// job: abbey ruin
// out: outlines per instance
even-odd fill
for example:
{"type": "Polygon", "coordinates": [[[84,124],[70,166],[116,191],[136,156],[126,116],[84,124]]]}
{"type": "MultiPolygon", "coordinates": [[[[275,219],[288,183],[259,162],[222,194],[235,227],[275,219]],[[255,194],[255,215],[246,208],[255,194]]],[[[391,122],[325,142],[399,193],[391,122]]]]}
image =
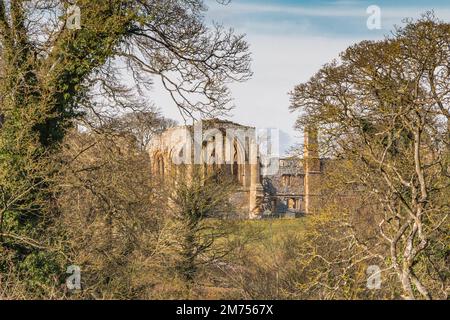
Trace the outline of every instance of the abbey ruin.
{"type": "Polygon", "coordinates": [[[259,218],[266,215],[297,216],[313,213],[317,208],[319,193],[320,178],[324,171],[324,160],[319,157],[317,134],[312,130],[305,132],[304,139],[304,157],[278,157],[278,150],[269,150],[276,148],[277,144],[273,137],[261,136],[257,129],[228,121],[216,119],[211,119],[192,125],[180,126],[169,129],[154,137],[148,150],[150,157],[152,174],[163,178],[168,177],[179,165],[201,165],[207,170],[220,170],[228,176],[233,178],[239,186],[238,190],[233,197],[235,202],[243,215],[247,215],[251,218],[259,218]]]}

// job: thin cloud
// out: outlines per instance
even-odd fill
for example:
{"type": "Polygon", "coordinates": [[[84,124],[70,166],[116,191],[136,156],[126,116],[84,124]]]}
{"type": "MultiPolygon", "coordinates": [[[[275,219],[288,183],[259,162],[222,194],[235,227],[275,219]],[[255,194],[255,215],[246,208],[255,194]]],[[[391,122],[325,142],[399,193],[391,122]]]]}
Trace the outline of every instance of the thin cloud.
{"type": "MultiPolygon", "coordinates": [[[[209,1],[209,16],[234,14],[237,15],[262,14],[273,14],[290,16],[319,17],[368,17],[366,10],[368,5],[352,1],[334,2],[327,6],[319,6],[309,7],[297,5],[274,5],[251,3],[242,3],[234,2],[227,6],[220,5],[216,2],[209,1]]],[[[440,18],[445,20],[450,19],[450,9],[441,7],[429,8],[431,7],[396,7],[381,5],[382,17],[393,19],[401,19],[405,17],[416,17],[422,13],[430,10],[434,10],[440,18]]]]}

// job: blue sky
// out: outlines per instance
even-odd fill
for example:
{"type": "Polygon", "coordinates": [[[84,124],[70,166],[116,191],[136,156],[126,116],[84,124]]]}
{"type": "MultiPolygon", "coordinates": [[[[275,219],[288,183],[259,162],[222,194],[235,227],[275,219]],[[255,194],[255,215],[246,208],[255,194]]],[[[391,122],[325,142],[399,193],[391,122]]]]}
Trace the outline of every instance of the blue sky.
{"type": "Polygon", "coordinates": [[[284,0],[280,1],[270,0],[233,0],[231,4],[225,7],[217,4],[215,0],[206,1],[210,8],[209,17],[240,29],[244,29],[249,32],[272,34],[280,33],[294,34],[300,31],[308,31],[309,35],[332,36],[345,37],[350,35],[355,36],[365,35],[371,37],[375,35],[381,35],[394,24],[399,22],[405,16],[416,16],[421,12],[434,8],[438,11],[444,11],[447,16],[449,12],[449,1],[420,1],[416,0],[406,1],[376,1],[354,0],[318,0],[314,1],[300,0],[284,0]],[[381,30],[373,32],[364,27],[368,16],[366,9],[371,5],[378,5],[382,11],[383,25],[381,30]]]}
{"type": "MultiPolygon", "coordinates": [[[[235,108],[229,118],[247,125],[261,127],[275,127],[280,129],[282,153],[290,146],[301,141],[301,133],[296,132],[293,128],[296,116],[288,111],[289,103],[288,93],[295,85],[306,81],[325,63],[329,62],[350,45],[365,39],[381,39],[396,25],[401,25],[404,17],[417,18],[421,13],[432,9],[441,20],[450,21],[450,0],[401,0],[397,1],[379,0],[266,0],[233,0],[226,6],[218,4],[216,0],[204,0],[209,9],[205,18],[208,23],[218,22],[227,27],[233,27],[237,33],[245,33],[252,52],[254,77],[246,83],[232,85],[235,108]],[[381,11],[381,30],[368,30],[366,22],[370,15],[366,11],[370,5],[377,5],[381,11]]],[[[176,108],[160,86],[156,82],[153,99],[167,116],[180,120],[176,108]]]]}
{"type": "Polygon", "coordinates": [[[241,28],[253,33],[286,33],[291,34],[300,31],[308,31],[309,35],[319,34],[321,36],[334,36],[343,37],[364,35],[370,37],[383,35],[394,23],[400,23],[403,17],[417,17],[420,12],[433,9],[448,17],[450,11],[449,6],[449,1],[437,0],[426,1],[412,0],[408,1],[402,0],[398,1],[334,0],[317,0],[313,1],[307,0],[233,0],[229,6],[219,6],[215,0],[206,1],[210,8],[209,17],[219,20],[236,28],[241,28]],[[381,8],[382,18],[382,30],[371,31],[365,27],[368,15],[365,10],[372,5],[376,5],[381,8]]]}

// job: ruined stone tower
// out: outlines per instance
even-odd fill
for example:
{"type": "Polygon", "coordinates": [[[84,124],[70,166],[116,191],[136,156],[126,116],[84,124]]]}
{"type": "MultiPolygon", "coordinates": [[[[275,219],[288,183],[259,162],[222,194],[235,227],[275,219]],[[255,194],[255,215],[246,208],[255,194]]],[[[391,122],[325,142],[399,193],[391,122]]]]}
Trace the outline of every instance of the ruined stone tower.
{"type": "Polygon", "coordinates": [[[210,170],[220,169],[233,178],[238,187],[232,198],[235,205],[242,214],[247,214],[249,218],[258,218],[261,213],[261,204],[263,196],[263,188],[261,184],[261,172],[258,146],[255,139],[255,128],[238,124],[228,121],[216,119],[210,119],[197,123],[193,126],[181,126],[169,129],[153,138],[148,150],[150,157],[152,174],[162,178],[177,169],[179,164],[184,163],[188,169],[193,167],[192,163],[210,170]]]}
{"type": "MultiPolygon", "coordinates": [[[[177,172],[180,164],[185,164],[187,179],[194,164],[203,167],[206,172],[219,169],[236,182],[237,189],[231,198],[238,214],[253,219],[262,217],[268,214],[280,216],[299,216],[316,212],[320,207],[320,191],[322,178],[326,164],[325,159],[320,159],[318,141],[318,131],[313,128],[306,128],[304,139],[304,159],[294,156],[274,159],[279,165],[277,169],[269,174],[263,167],[261,150],[256,142],[256,128],[242,125],[228,121],[216,119],[209,119],[197,124],[171,128],[157,135],[153,138],[148,150],[150,157],[152,174],[161,177],[163,181],[177,172]]],[[[264,159],[264,165],[268,164],[264,159]]]]}

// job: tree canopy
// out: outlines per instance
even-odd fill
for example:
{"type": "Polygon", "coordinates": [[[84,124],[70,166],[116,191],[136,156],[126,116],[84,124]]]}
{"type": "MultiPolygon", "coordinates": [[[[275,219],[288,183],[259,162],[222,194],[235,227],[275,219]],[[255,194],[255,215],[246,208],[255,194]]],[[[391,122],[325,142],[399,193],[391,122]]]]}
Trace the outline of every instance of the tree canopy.
{"type": "Polygon", "coordinates": [[[342,166],[341,182],[348,186],[357,186],[377,204],[375,211],[381,215],[377,221],[380,239],[389,245],[388,266],[396,271],[403,288],[405,297],[412,298],[419,296],[426,298],[432,297],[431,290],[436,286],[431,279],[442,279],[441,290],[434,291],[438,295],[446,296],[445,264],[431,264],[437,268],[425,270],[419,261],[436,258],[445,253],[449,211],[450,179],[449,165],[450,121],[450,24],[439,21],[432,13],[427,13],[419,21],[408,21],[405,26],[394,31],[393,36],[381,41],[364,41],[350,47],[340,55],[340,59],[326,65],[307,82],[296,87],[291,95],[292,101],[291,110],[302,112],[296,125],[300,128],[311,126],[318,128],[322,138],[322,150],[331,157],[352,163],[345,170],[342,166]]]}

